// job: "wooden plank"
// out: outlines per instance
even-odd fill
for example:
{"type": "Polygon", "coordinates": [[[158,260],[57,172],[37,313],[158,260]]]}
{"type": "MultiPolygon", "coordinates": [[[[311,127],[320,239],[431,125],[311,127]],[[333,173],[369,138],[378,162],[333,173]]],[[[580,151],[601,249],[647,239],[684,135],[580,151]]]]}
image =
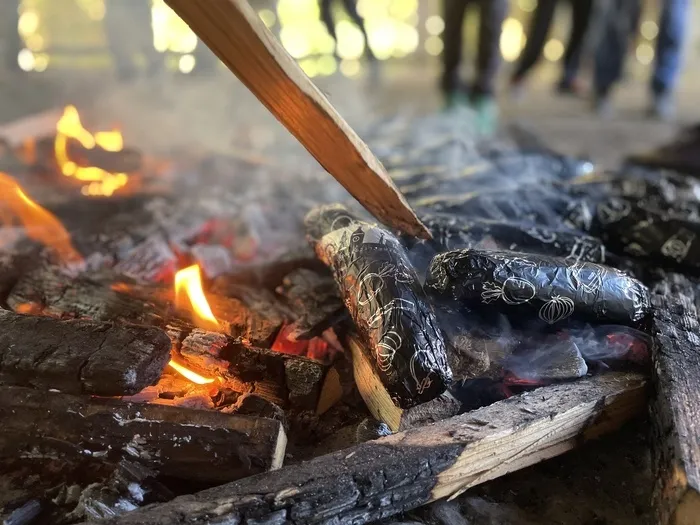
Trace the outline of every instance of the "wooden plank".
{"type": "Polygon", "coordinates": [[[664,525],[692,525],[700,520],[700,322],[698,318],[698,284],[681,275],[670,274],[652,290],[652,302],[655,308],[653,326],[658,339],[653,354],[654,367],[653,371],[654,393],[651,406],[653,429],[652,447],[655,485],[653,495],[653,501],[659,524],[664,525]]]}
{"type": "Polygon", "coordinates": [[[56,389],[71,393],[85,393],[108,396],[135,394],[159,379],[170,357],[171,341],[164,332],[156,328],[78,320],[65,321],[46,317],[28,316],[0,310],[0,380],[12,384],[56,389]]]}
{"type": "Polygon", "coordinates": [[[430,234],[393,183],[382,165],[366,145],[338,113],[265,26],[250,5],[244,0],[209,0],[205,2],[186,0],[165,0],[168,4],[266,107],[299,141],[331,175],[335,177],[345,188],[379,220],[404,232],[423,238],[430,238],[430,234]]]}
{"type": "Polygon", "coordinates": [[[0,433],[0,458],[62,459],[67,462],[86,461],[116,463],[125,459],[141,464],[164,476],[204,483],[221,483],[281,467],[286,445],[286,435],[280,422],[275,420],[153,404],[128,403],[115,399],[90,398],[54,392],[44,392],[26,388],[0,386],[0,419],[3,423],[0,433]]]}
{"type": "Polygon", "coordinates": [[[589,439],[611,431],[644,410],[646,402],[646,378],[636,373],[609,373],[566,384],[548,386],[439,423],[368,442],[269,474],[255,476],[159,505],[153,505],[106,522],[112,525],[175,525],[189,523],[274,523],[304,524],[331,523],[359,525],[394,515],[442,498],[455,495],[475,485],[569,451],[589,439]]]}

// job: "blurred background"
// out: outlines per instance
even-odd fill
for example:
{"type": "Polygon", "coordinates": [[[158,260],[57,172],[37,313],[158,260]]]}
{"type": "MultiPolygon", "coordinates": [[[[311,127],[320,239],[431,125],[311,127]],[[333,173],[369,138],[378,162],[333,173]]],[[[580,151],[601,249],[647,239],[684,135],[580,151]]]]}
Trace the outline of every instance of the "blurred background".
{"type": "MultiPolygon", "coordinates": [[[[131,126],[129,114],[151,114],[172,132],[165,134],[168,139],[200,142],[224,148],[231,144],[230,123],[242,110],[235,80],[178,17],[160,0],[0,0],[0,52],[6,59],[0,67],[0,122],[65,102],[99,107],[102,119],[119,118],[126,127],[131,126]],[[179,136],[172,128],[183,128],[186,122],[192,136],[179,136]],[[156,115],[166,109],[180,116],[177,120],[156,115]]],[[[422,113],[440,108],[439,75],[445,25],[441,0],[358,0],[357,11],[364,18],[368,43],[382,73],[370,83],[364,36],[338,0],[331,7],[337,47],[323,22],[318,0],[253,0],[251,4],[293,57],[352,121],[363,121],[373,115],[404,111],[422,113]]],[[[526,102],[513,100],[507,95],[507,78],[527,42],[528,21],[537,7],[538,0],[511,0],[498,43],[504,60],[498,97],[504,122],[521,122],[531,125],[556,147],[615,159],[615,149],[626,149],[652,141],[637,127],[629,137],[626,126],[640,121],[659,32],[659,8],[663,0],[644,0],[638,31],[629,50],[616,117],[602,125],[583,100],[561,100],[551,95],[563,59],[570,28],[570,3],[560,1],[539,62],[530,77],[526,102]],[[593,130],[601,130],[602,136],[588,137],[593,130]],[[617,139],[610,144],[610,133],[617,139]]],[[[678,112],[681,122],[692,122],[700,116],[697,98],[700,57],[700,44],[695,26],[700,26],[700,10],[693,8],[684,71],[678,94],[678,112]]],[[[469,68],[477,49],[478,13],[468,12],[464,22],[464,68],[469,68]]],[[[671,135],[677,122],[644,122],[656,143],[671,135]]],[[[592,67],[591,45],[584,49],[580,76],[586,80],[592,67]]],[[[152,123],[143,135],[152,136],[152,123]]],[[[250,116],[248,125],[259,116],[250,116]]],[[[144,128],[142,119],[135,127],[144,128]]]]}

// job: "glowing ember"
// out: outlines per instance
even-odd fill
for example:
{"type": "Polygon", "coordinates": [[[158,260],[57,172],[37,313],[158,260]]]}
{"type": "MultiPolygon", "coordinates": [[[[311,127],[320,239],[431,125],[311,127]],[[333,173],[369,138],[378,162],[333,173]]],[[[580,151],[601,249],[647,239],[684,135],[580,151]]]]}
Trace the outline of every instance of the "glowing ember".
{"type": "Polygon", "coordinates": [[[93,135],[83,127],[77,109],[73,106],[66,106],[63,115],[57,124],[57,132],[54,146],[56,161],[61,171],[64,175],[86,183],[81,190],[84,195],[93,196],[110,196],[116,191],[126,185],[129,177],[124,173],[111,173],[97,167],[81,167],[74,161],[70,159],[68,152],[68,139],[77,140],[86,149],[90,150],[98,146],[107,151],[115,152],[123,150],[123,138],[120,131],[98,132],[93,135]]]}
{"type": "Polygon", "coordinates": [[[201,271],[197,264],[176,272],[175,279],[176,307],[185,308],[190,307],[194,314],[196,324],[202,328],[219,328],[219,323],[213,314],[203,291],[201,277],[201,271]]]}
{"type": "Polygon", "coordinates": [[[200,375],[179,364],[173,360],[170,360],[168,364],[175,370],[183,376],[189,380],[197,384],[207,384],[211,383],[216,380],[212,378],[207,378],[200,375]]]}
{"type": "Polygon", "coordinates": [[[0,209],[4,204],[9,208],[9,215],[1,214],[0,218],[4,219],[0,223],[16,218],[20,221],[24,228],[28,237],[49,247],[56,252],[62,262],[71,263],[81,263],[82,258],[72,245],[69,234],[57,218],[47,210],[30,199],[15,180],[10,176],[0,172],[0,209]]]}

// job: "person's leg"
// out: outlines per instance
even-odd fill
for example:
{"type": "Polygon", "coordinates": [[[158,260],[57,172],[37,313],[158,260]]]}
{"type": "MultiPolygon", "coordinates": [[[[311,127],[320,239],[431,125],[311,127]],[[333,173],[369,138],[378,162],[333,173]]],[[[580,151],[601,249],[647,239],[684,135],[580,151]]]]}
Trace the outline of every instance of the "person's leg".
{"type": "Polygon", "coordinates": [[[651,88],[654,99],[654,104],[652,110],[657,116],[664,117],[670,116],[671,110],[671,99],[679,78],[682,66],[683,50],[687,32],[690,4],[689,0],[664,0],[659,25],[659,33],[657,43],[655,65],[651,83],[651,88]]]}
{"type": "Polygon", "coordinates": [[[540,0],[532,16],[526,33],[527,39],[525,47],[521,54],[512,79],[514,83],[521,82],[529,71],[538,61],[542,53],[554,15],[557,0],[540,0]]]}
{"type": "Polygon", "coordinates": [[[473,93],[477,95],[493,96],[495,92],[495,82],[502,60],[500,49],[500,39],[502,25],[508,10],[508,0],[480,0],[480,9],[479,38],[477,62],[477,75],[473,87],[473,93]]]}
{"type": "Polygon", "coordinates": [[[375,57],[370,46],[364,20],[357,10],[356,0],[343,0],[344,7],[349,16],[362,32],[365,40],[365,50],[367,58],[374,61],[375,57]]]}
{"type": "Polygon", "coordinates": [[[337,42],[337,37],[335,29],[335,24],[332,13],[332,6],[333,0],[320,0],[320,4],[319,6],[320,12],[320,16],[321,20],[325,26],[330,36],[337,42]]]}
{"type": "Polygon", "coordinates": [[[159,64],[162,59],[153,47],[153,35],[152,31],[150,2],[146,0],[108,0],[104,3],[106,8],[105,19],[105,26],[108,43],[118,76],[125,81],[138,75],[135,59],[138,54],[144,54],[150,71],[157,69],[159,64]],[[130,38],[124,38],[127,31],[130,38]]]}
{"type": "Polygon", "coordinates": [[[442,53],[443,71],[441,83],[440,87],[449,103],[452,96],[460,91],[459,65],[460,65],[462,53],[462,30],[465,13],[468,1],[466,0],[443,0],[443,16],[445,24],[442,38],[444,44],[442,53]]]}
{"type": "Polygon", "coordinates": [[[3,4],[0,7],[0,49],[2,49],[5,64],[8,70],[19,70],[18,61],[18,55],[23,46],[21,38],[18,31],[19,13],[19,2],[15,0],[0,1],[3,4]]]}
{"type": "Polygon", "coordinates": [[[632,14],[639,0],[607,0],[601,22],[603,26],[600,30],[599,40],[596,51],[594,74],[594,94],[595,110],[606,114],[609,110],[609,94],[613,86],[621,78],[629,41],[631,37],[632,14]]]}
{"type": "Polygon", "coordinates": [[[483,134],[492,135],[496,130],[498,115],[498,110],[495,98],[495,84],[502,60],[500,49],[500,39],[502,25],[508,10],[508,0],[480,0],[479,46],[477,62],[477,76],[473,85],[472,94],[472,103],[477,113],[479,131],[483,134]]]}
{"type": "Polygon", "coordinates": [[[593,0],[571,0],[572,18],[570,35],[564,58],[564,69],[562,78],[559,86],[561,90],[566,90],[571,91],[576,89],[575,83],[578,72],[585,39],[592,14],[593,6],[593,0]]]}

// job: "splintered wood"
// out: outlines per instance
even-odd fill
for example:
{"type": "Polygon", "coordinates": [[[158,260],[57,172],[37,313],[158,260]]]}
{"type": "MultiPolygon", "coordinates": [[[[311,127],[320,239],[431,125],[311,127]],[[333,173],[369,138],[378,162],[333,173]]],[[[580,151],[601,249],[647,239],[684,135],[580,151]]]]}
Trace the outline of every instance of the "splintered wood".
{"type": "Polygon", "coordinates": [[[697,306],[700,299],[697,283],[679,274],[670,274],[653,289],[652,300],[655,307],[654,324],[657,340],[654,351],[653,381],[655,385],[651,408],[654,426],[652,443],[655,474],[654,503],[660,525],[689,525],[697,523],[700,518],[700,325],[697,306]]]}
{"type": "Polygon", "coordinates": [[[173,525],[189,523],[352,523],[358,525],[388,517],[444,497],[453,496],[468,488],[563,453],[590,439],[616,429],[623,423],[643,411],[647,397],[645,377],[634,373],[609,373],[566,384],[548,386],[429,426],[407,431],[366,443],[269,474],[259,475],[130,513],[106,522],[112,525],[173,525]]]}

